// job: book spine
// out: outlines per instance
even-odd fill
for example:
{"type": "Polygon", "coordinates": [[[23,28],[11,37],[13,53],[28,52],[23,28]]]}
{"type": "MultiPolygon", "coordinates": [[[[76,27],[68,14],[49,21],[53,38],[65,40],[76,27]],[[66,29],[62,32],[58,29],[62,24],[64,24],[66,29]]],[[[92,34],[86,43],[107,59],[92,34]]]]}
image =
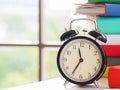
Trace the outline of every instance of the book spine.
{"type": "Polygon", "coordinates": [[[97,16],[96,19],[97,23],[97,27],[98,31],[100,29],[102,29],[102,33],[105,34],[113,34],[117,35],[120,34],[120,17],[103,17],[97,16]]]}
{"type": "Polygon", "coordinates": [[[102,45],[102,47],[107,57],[120,57],[120,45],[102,45]]]}
{"type": "Polygon", "coordinates": [[[120,0],[88,0],[88,3],[120,3],[120,0]]]}
{"type": "Polygon", "coordinates": [[[120,65],[120,56],[118,57],[107,57],[107,67],[105,72],[103,76],[103,77],[107,78],[108,76],[108,72],[110,67],[113,66],[120,65]]]}
{"type": "Polygon", "coordinates": [[[110,66],[120,65],[120,56],[118,57],[113,57],[109,56],[111,57],[107,57],[107,65],[110,66]]]}
{"type": "MultiPolygon", "coordinates": [[[[107,43],[102,43],[102,42],[98,40],[97,42],[101,45],[120,45],[120,35],[105,35],[107,39],[107,43]]],[[[91,36],[90,38],[92,38],[91,36]]],[[[94,39],[94,38],[93,37],[93,39],[94,39]]]]}
{"type": "Polygon", "coordinates": [[[102,3],[107,2],[107,0],[88,0],[88,3],[102,3]]]}
{"type": "Polygon", "coordinates": [[[108,77],[108,73],[110,66],[107,66],[107,67],[103,75],[104,78],[107,78],[108,77]]]}
{"type": "Polygon", "coordinates": [[[104,16],[120,16],[120,11],[119,13],[120,8],[120,4],[105,4],[106,10],[106,15],[104,16]]]}

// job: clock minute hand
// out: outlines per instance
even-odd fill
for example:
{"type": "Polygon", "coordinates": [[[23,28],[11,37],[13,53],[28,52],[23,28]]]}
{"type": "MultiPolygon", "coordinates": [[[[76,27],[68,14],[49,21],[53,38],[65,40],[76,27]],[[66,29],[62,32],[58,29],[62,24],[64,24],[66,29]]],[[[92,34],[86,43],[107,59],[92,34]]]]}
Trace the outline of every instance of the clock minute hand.
{"type": "Polygon", "coordinates": [[[83,62],[83,60],[81,56],[81,52],[79,47],[78,49],[79,55],[80,57],[79,62],[74,69],[72,73],[73,74],[81,62],[83,62]]]}
{"type": "Polygon", "coordinates": [[[73,74],[79,65],[80,63],[80,61],[74,69],[72,73],[73,74]]]}

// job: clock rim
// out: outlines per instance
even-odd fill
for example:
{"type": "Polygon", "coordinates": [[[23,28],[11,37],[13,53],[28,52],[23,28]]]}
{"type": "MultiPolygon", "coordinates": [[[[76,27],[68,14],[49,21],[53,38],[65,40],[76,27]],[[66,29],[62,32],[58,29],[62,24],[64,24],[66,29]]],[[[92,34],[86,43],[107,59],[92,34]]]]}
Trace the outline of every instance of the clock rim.
{"type": "Polygon", "coordinates": [[[99,80],[102,76],[104,73],[106,69],[107,62],[105,53],[102,47],[100,46],[102,45],[100,45],[94,40],[88,37],[82,36],[78,36],[74,37],[70,39],[63,43],[63,44],[60,48],[57,55],[57,66],[59,71],[64,78],[68,81],[72,83],[81,85],[93,83],[95,80],[99,80]],[[90,41],[95,44],[98,48],[101,54],[102,58],[102,64],[100,69],[97,75],[90,80],[88,81],[83,82],[79,82],[72,80],[64,74],[61,68],[60,63],[60,55],[63,49],[66,45],[67,44],[71,41],[76,39],[86,39],[90,41]]]}

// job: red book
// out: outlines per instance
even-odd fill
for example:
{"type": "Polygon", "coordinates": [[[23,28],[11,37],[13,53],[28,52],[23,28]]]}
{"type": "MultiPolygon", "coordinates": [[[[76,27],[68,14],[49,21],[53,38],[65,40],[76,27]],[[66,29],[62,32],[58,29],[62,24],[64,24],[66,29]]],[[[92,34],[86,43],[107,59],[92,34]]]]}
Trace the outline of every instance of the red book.
{"type": "Polygon", "coordinates": [[[103,48],[107,57],[111,57],[111,56],[115,57],[115,56],[119,57],[120,55],[120,45],[102,45],[103,48]]]}

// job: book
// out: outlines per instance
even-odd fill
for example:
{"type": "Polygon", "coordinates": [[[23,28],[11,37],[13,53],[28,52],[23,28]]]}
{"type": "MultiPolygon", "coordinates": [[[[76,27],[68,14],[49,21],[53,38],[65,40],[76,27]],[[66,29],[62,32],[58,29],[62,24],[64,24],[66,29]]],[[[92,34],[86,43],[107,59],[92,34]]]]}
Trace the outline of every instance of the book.
{"type": "Polygon", "coordinates": [[[120,45],[120,35],[106,35],[107,39],[107,41],[106,45],[120,45]]]}
{"type": "MultiPolygon", "coordinates": [[[[107,41],[108,42],[104,43],[98,40],[96,41],[101,45],[120,45],[120,35],[114,35],[110,34],[112,35],[105,35],[107,39],[107,41]]],[[[93,37],[89,36],[87,37],[89,37],[93,39],[95,39],[93,37]]]]}
{"type": "MultiPolygon", "coordinates": [[[[101,42],[100,40],[96,39],[99,44],[102,45],[120,45],[120,34],[116,35],[109,34],[111,35],[105,35],[106,39],[107,37],[107,42],[105,43],[101,42]]],[[[86,34],[86,36],[93,39],[94,41],[95,39],[95,38],[88,34],[86,34]]]]}
{"type": "Polygon", "coordinates": [[[120,4],[111,4],[105,3],[107,4],[82,4],[78,5],[78,7],[76,9],[75,13],[78,14],[92,15],[93,17],[93,15],[98,16],[120,16],[120,11],[119,13],[120,8],[120,4]]]}
{"type": "Polygon", "coordinates": [[[107,67],[102,77],[107,78],[108,78],[108,74],[110,66],[107,66],[107,67]]]}
{"type": "Polygon", "coordinates": [[[104,72],[103,77],[107,78],[108,76],[108,72],[110,67],[113,66],[120,65],[120,56],[118,57],[107,57],[107,67],[105,73],[104,72]]]}
{"type": "Polygon", "coordinates": [[[120,57],[120,45],[102,45],[102,47],[107,57],[120,57]]]}
{"type": "Polygon", "coordinates": [[[107,65],[110,66],[120,65],[120,56],[118,57],[107,57],[107,65]]]}
{"type": "Polygon", "coordinates": [[[118,57],[107,57],[107,67],[105,73],[103,75],[104,78],[107,78],[108,76],[109,68],[112,66],[120,65],[120,56],[118,57]]]}
{"type": "Polygon", "coordinates": [[[105,5],[103,4],[80,4],[76,9],[75,14],[79,14],[92,15],[103,15],[104,17],[105,11],[105,5]]]}
{"type": "Polygon", "coordinates": [[[105,34],[120,34],[120,17],[103,17],[97,16],[96,19],[97,25],[97,29],[99,29],[97,30],[102,29],[102,33],[105,34]]]}
{"type": "Polygon", "coordinates": [[[120,3],[120,0],[88,0],[88,3],[120,3]]]}
{"type": "MultiPolygon", "coordinates": [[[[120,11],[119,13],[120,8],[120,4],[105,4],[106,11],[105,16],[120,16],[120,11]]],[[[119,0],[119,1],[120,1],[120,0],[119,0]]]]}

